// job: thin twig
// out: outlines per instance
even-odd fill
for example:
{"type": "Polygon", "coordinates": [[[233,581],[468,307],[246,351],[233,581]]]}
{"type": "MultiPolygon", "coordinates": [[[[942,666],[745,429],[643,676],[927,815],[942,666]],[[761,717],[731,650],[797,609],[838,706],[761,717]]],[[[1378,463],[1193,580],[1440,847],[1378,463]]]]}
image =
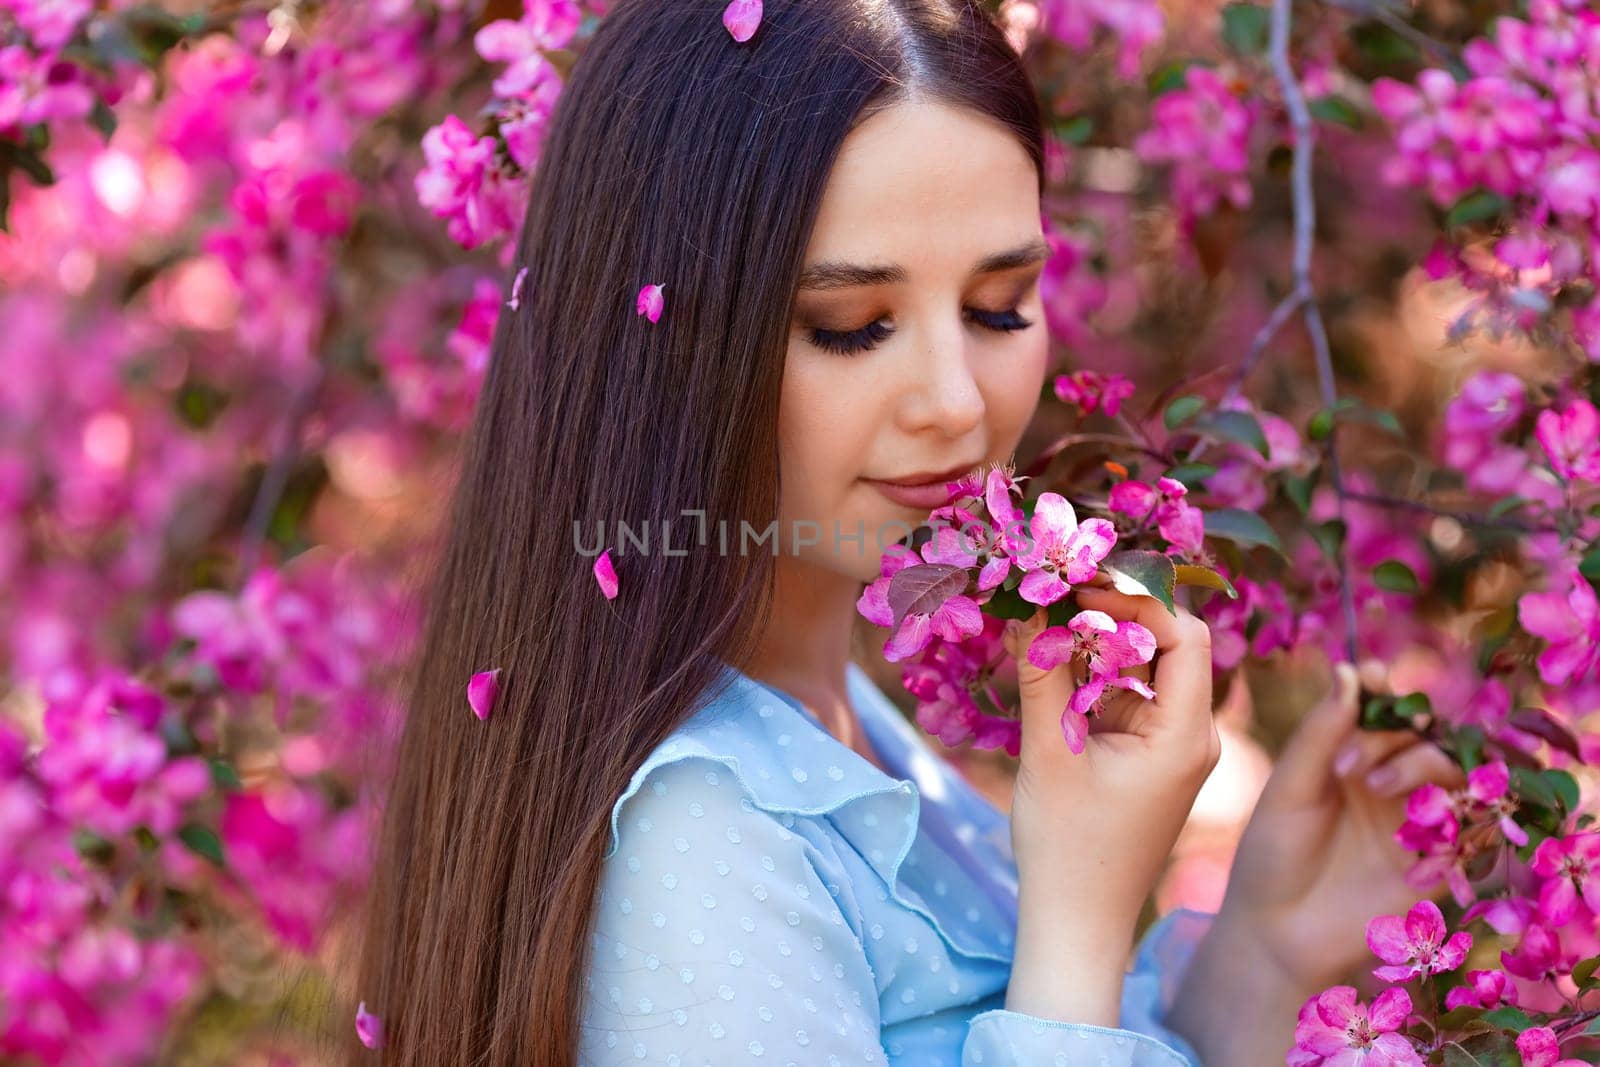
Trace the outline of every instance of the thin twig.
{"type": "MultiPolygon", "coordinates": [[[[1291,173],[1294,236],[1292,293],[1304,294],[1300,307],[1315,356],[1323,407],[1334,411],[1338,398],[1327,334],[1310,280],[1316,216],[1312,185],[1312,165],[1315,147],[1315,133],[1310,111],[1293,69],[1289,51],[1292,0],[1273,0],[1269,44],[1270,62],[1281,91],[1293,135],[1293,155],[1291,173]]],[[[1346,652],[1350,662],[1357,662],[1356,619],[1346,544],[1341,541],[1336,561],[1341,577],[1341,596],[1346,633],[1346,652]]],[[[1336,494],[1338,519],[1345,522],[1346,494],[1342,481],[1337,448],[1338,424],[1336,420],[1324,443],[1328,472],[1336,494]]]]}
{"type": "Polygon", "coordinates": [[[272,517],[276,510],[293,466],[298,457],[301,432],[306,419],[314,408],[324,374],[321,363],[316,363],[293,399],[283,422],[282,440],[258,487],[242,537],[236,581],[236,590],[242,588],[256,567],[272,517]]]}
{"type": "Polygon", "coordinates": [[[1558,527],[1534,524],[1507,517],[1492,517],[1440,507],[1421,501],[1345,488],[1345,498],[1377,507],[1409,511],[1452,519],[1462,525],[1530,534],[1539,533],[1563,533],[1558,527]]]}

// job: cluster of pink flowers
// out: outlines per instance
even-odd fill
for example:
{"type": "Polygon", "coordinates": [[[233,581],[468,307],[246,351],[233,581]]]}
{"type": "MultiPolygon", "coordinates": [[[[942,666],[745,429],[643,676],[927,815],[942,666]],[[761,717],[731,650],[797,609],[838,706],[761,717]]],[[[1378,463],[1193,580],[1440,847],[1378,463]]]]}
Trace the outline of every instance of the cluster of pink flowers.
{"type": "Polygon", "coordinates": [[[1152,105],[1151,126],[1134,141],[1134,150],[1147,162],[1172,165],[1171,192],[1185,228],[1191,227],[1195,219],[1212,213],[1225,203],[1240,211],[1250,205],[1252,193],[1249,177],[1251,133],[1257,121],[1255,106],[1220,71],[1193,65],[1185,71],[1183,86],[1160,95],[1152,105]]]}
{"type": "Polygon", "coordinates": [[[1397,151],[1384,167],[1389,182],[1423,188],[1437,205],[1473,216],[1504,215],[1510,229],[1489,247],[1440,245],[1429,267],[1434,276],[1457,275],[1479,297],[1456,323],[1457,333],[1472,329],[1536,331],[1565,303],[1571,303],[1571,330],[1592,359],[1600,359],[1600,303],[1590,296],[1600,269],[1600,109],[1591,88],[1600,73],[1600,15],[1587,0],[1531,0],[1526,19],[1500,17],[1489,37],[1471,40],[1461,56],[1471,76],[1460,82],[1445,69],[1425,69],[1413,86],[1382,77],[1373,86],[1373,104],[1395,128],[1397,151]]]}
{"type": "MultiPolygon", "coordinates": [[[[996,466],[981,478],[975,474],[949,485],[950,501],[929,516],[935,532],[917,555],[890,552],[881,560],[880,577],[866,587],[857,605],[864,618],[893,630],[883,652],[890,662],[911,661],[904,670],[904,684],[918,699],[918,720],[951,746],[970,739],[980,747],[1016,750],[1021,741],[1017,723],[990,683],[1003,658],[996,617],[983,613],[1000,591],[1012,591],[1027,608],[1050,608],[1079,586],[1094,580],[1118,541],[1112,522],[1098,516],[1079,521],[1072,505],[1058,493],[1041,492],[1028,515],[1016,502],[1021,489],[1010,470],[996,466]]],[[[1117,621],[1100,611],[1077,611],[1065,625],[1050,625],[1032,640],[1025,655],[1040,670],[1082,662],[1087,675],[1061,713],[1062,732],[1072,752],[1083,752],[1089,715],[1098,710],[1108,689],[1130,689],[1151,700],[1155,695],[1145,683],[1119,674],[1122,667],[1151,662],[1155,652],[1155,637],[1141,624],[1117,621]]]]}

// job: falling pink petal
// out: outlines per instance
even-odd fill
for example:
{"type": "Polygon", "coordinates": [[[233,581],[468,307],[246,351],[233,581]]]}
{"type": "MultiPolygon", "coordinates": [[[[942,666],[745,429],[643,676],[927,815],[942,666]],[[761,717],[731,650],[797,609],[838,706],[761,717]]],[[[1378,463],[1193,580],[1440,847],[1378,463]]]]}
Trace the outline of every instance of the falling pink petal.
{"type": "Polygon", "coordinates": [[[370,1049],[380,1049],[385,1045],[382,1019],[366,1011],[364,1000],[358,1006],[356,1017],[356,1028],[358,1036],[363,1045],[370,1049]]]}
{"type": "Polygon", "coordinates": [[[639,292],[636,304],[636,314],[645,316],[653,323],[658,322],[664,307],[663,286],[658,283],[644,286],[639,292]]]}
{"type": "Polygon", "coordinates": [[[762,0],[732,0],[724,10],[722,20],[724,25],[736,41],[743,43],[747,41],[753,36],[760,24],[763,11],[762,0]]]}
{"type": "Polygon", "coordinates": [[[512,310],[517,310],[520,305],[520,297],[523,285],[529,269],[523,266],[518,272],[514,280],[510,297],[506,302],[506,307],[512,310]]]}
{"type": "Polygon", "coordinates": [[[594,565],[593,571],[601,590],[608,599],[614,599],[618,595],[619,587],[618,579],[610,558],[609,549],[600,554],[594,565]]]}
{"type": "Polygon", "coordinates": [[[492,670],[477,673],[472,676],[467,689],[468,703],[475,714],[482,720],[487,720],[493,708],[498,689],[498,677],[501,672],[500,667],[492,670]]]}

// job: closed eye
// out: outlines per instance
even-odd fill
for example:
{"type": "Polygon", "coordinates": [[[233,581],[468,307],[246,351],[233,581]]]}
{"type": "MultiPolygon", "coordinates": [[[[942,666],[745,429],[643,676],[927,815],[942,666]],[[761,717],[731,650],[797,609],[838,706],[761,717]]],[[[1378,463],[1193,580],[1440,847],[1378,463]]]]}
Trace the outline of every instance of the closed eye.
{"type": "MultiPolygon", "coordinates": [[[[878,320],[854,330],[838,331],[813,328],[807,332],[811,343],[822,349],[842,355],[855,355],[875,347],[895,332],[893,328],[878,320]]],[[[966,310],[966,317],[981,328],[1000,333],[1008,333],[1025,329],[1033,325],[1032,321],[1021,316],[1015,308],[1001,311],[970,308],[966,310]]]]}

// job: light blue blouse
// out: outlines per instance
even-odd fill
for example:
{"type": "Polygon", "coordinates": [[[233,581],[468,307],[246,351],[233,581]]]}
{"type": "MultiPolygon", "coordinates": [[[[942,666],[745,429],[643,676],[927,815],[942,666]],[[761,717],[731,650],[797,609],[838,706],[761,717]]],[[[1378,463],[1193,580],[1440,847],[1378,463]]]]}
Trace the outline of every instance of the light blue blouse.
{"type": "Polygon", "coordinates": [[[712,698],[648,757],[612,810],[613,835],[597,892],[579,1055],[580,1065],[663,1064],[672,1067],[902,1065],[1065,1064],[1088,1067],[1193,1067],[1200,1062],[1192,1047],[1163,1024],[1179,979],[1212,915],[1182,908],[1164,916],[1143,936],[1123,988],[1120,1028],[1059,1022],[1003,1009],[1016,927],[1016,873],[1007,818],[938,755],[858,665],[849,665],[850,700],[890,777],[840,741],[791,696],[727,666],[712,698]]]}

